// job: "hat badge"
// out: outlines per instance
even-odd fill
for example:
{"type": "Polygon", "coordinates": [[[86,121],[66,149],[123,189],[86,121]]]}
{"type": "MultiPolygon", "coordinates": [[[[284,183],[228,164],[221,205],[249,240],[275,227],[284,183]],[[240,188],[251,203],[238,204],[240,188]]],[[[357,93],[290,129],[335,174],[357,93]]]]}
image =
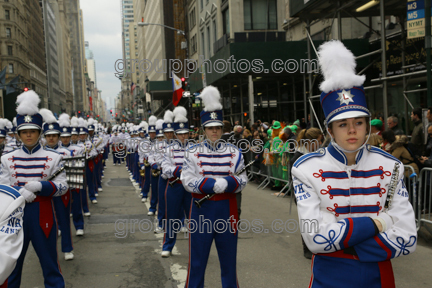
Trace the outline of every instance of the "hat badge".
{"type": "Polygon", "coordinates": [[[180,128],[184,128],[185,125],[182,123],[180,123],[179,126],[180,128]]]}
{"type": "Polygon", "coordinates": [[[76,128],[73,128],[72,131],[76,131],[76,128]]]}
{"type": "Polygon", "coordinates": [[[171,124],[168,123],[167,126],[169,128],[171,128],[171,124]]]}
{"type": "Polygon", "coordinates": [[[210,118],[214,120],[217,119],[217,114],[214,112],[213,111],[210,115],[210,118]]]}
{"type": "Polygon", "coordinates": [[[24,120],[27,124],[28,123],[32,122],[32,117],[30,115],[26,115],[24,118],[24,120]]]}
{"type": "Polygon", "coordinates": [[[83,128],[80,128],[80,131],[84,131],[83,128]]]}
{"type": "Polygon", "coordinates": [[[53,129],[54,129],[54,125],[50,124],[48,127],[50,130],[53,129]]]}
{"type": "Polygon", "coordinates": [[[336,93],[340,96],[336,99],[336,101],[340,101],[340,105],[344,104],[348,105],[350,102],[354,102],[352,98],[355,96],[351,94],[350,91],[346,91],[345,89],[341,91],[343,92],[336,93]]]}
{"type": "Polygon", "coordinates": [[[67,128],[65,126],[63,129],[63,132],[67,132],[67,128]]]}

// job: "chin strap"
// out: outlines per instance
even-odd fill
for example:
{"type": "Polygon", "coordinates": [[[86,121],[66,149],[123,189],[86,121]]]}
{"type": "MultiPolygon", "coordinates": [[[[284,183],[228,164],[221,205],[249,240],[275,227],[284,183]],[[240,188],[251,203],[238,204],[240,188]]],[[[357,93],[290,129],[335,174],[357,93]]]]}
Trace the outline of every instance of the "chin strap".
{"type": "Polygon", "coordinates": [[[326,126],[326,129],[331,138],[331,142],[333,146],[334,146],[339,150],[340,150],[345,153],[353,153],[358,151],[362,149],[366,146],[370,137],[371,132],[371,125],[369,120],[369,133],[367,138],[363,144],[358,148],[354,150],[348,150],[343,148],[335,142],[335,140],[328,130],[328,126],[326,126]]]}

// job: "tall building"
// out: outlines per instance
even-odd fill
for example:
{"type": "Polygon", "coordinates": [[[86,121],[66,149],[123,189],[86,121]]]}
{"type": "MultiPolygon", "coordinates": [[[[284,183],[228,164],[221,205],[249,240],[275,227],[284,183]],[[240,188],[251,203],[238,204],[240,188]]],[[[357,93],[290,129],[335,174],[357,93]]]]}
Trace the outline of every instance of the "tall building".
{"type": "Polygon", "coordinates": [[[33,90],[39,95],[41,100],[40,107],[48,107],[47,82],[45,54],[44,31],[44,26],[43,22],[42,11],[39,0],[26,0],[28,36],[28,56],[30,71],[30,83],[27,85],[29,89],[33,90]]]}
{"type": "Polygon", "coordinates": [[[75,112],[88,110],[88,93],[86,90],[86,83],[84,75],[84,64],[85,60],[83,51],[84,49],[82,20],[82,12],[80,8],[79,0],[68,0],[66,4],[66,9],[70,32],[70,44],[72,69],[73,97],[73,111],[75,112]]]}
{"type": "Polygon", "coordinates": [[[121,9],[122,31],[122,42],[123,54],[124,72],[122,76],[121,83],[121,89],[122,93],[121,98],[121,109],[129,111],[132,109],[133,103],[133,97],[131,91],[132,82],[136,85],[136,76],[135,72],[133,73],[132,67],[132,63],[131,63],[135,56],[135,52],[134,27],[134,0],[121,0],[121,9]]]}
{"type": "Polygon", "coordinates": [[[58,0],[59,11],[59,15],[61,30],[61,45],[58,49],[61,56],[60,63],[60,87],[61,91],[65,94],[65,106],[62,107],[63,112],[67,112],[70,116],[73,111],[73,107],[72,68],[71,50],[70,43],[71,34],[66,9],[67,1],[63,0],[58,0]]]}
{"type": "Polygon", "coordinates": [[[87,61],[86,62],[86,71],[88,74],[90,79],[95,83],[95,87],[97,87],[96,72],[96,64],[94,59],[94,55],[92,51],[89,47],[89,42],[87,41],[85,41],[85,57],[87,61]]]}
{"type": "MultiPolygon", "coordinates": [[[[30,83],[30,71],[28,53],[27,13],[22,1],[11,1],[2,3],[2,8],[0,12],[1,17],[0,22],[0,53],[1,67],[2,71],[7,66],[6,77],[6,83],[7,83],[19,75],[18,83],[30,83]]],[[[14,107],[15,98],[14,100],[11,96],[2,98],[5,107],[14,107]]],[[[12,119],[8,114],[6,110],[1,113],[12,119]]],[[[22,84],[18,87],[23,88],[22,84]]],[[[6,95],[5,91],[2,95],[6,95]]]]}
{"type": "Polygon", "coordinates": [[[59,85],[59,66],[57,46],[58,44],[56,22],[60,19],[56,19],[56,15],[58,12],[57,1],[49,0],[41,0],[40,2],[42,9],[44,25],[45,47],[46,58],[47,74],[48,102],[48,109],[52,110],[55,114],[59,112],[61,108],[60,101],[65,98],[61,93],[59,85]]]}

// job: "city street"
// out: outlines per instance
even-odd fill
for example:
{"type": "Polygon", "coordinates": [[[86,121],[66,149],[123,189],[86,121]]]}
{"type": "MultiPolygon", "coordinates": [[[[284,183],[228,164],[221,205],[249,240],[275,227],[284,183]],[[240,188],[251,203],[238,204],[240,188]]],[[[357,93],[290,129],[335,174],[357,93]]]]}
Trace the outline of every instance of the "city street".
{"type": "MultiPolygon", "coordinates": [[[[86,219],[85,234],[82,238],[75,236],[75,230],[72,226],[75,259],[71,261],[64,261],[63,253],[59,253],[59,262],[68,287],[183,287],[186,278],[188,259],[188,241],[184,234],[180,233],[173,255],[169,258],[161,258],[160,254],[163,235],[140,231],[138,222],[144,219],[153,219],[147,215],[149,203],[141,203],[138,191],[132,186],[125,165],[113,166],[111,154],[104,173],[103,186],[104,191],[99,193],[98,204],[90,204],[91,217],[86,219]],[[125,229],[125,222],[131,224],[125,229]]],[[[293,233],[272,231],[271,225],[274,220],[281,219],[284,223],[291,219],[288,229],[294,229],[294,220],[298,221],[296,207],[293,202],[291,215],[289,214],[290,198],[275,197],[269,189],[257,190],[257,184],[251,182],[243,192],[242,218],[251,222],[255,219],[261,219],[263,231],[242,231],[239,235],[237,268],[239,284],[243,287],[305,287],[309,284],[311,261],[303,257],[302,245],[298,229],[293,233]]],[[[430,287],[430,267],[432,256],[432,243],[420,238],[418,243],[416,252],[412,255],[393,260],[393,266],[397,287],[430,287]]],[[[41,269],[34,251],[30,246],[24,265],[22,287],[44,287],[41,269]]],[[[214,244],[206,271],[205,287],[221,287],[219,262],[214,244]]],[[[58,240],[58,250],[62,247],[58,240]]]]}

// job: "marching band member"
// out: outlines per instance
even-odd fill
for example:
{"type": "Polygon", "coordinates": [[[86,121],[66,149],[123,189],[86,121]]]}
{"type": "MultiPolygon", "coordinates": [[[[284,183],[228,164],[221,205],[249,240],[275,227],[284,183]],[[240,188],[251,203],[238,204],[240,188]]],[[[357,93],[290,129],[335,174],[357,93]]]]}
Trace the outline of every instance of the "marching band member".
{"type": "Polygon", "coordinates": [[[176,241],[176,236],[182,226],[182,219],[184,219],[184,213],[185,211],[189,216],[189,208],[191,204],[191,194],[186,191],[181,182],[180,179],[185,151],[188,147],[189,129],[188,125],[187,112],[184,107],[179,106],[174,109],[173,114],[175,117],[173,125],[173,128],[175,132],[176,139],[166,147],[166,153],[162,155],[161,169],[162,167],[161,177],[168,179],[168,183],[173,183],[167,186],[164,197],[166,205],[165,214],[166,221],[164,238],[161,257],[169,257],[176,241]],[[186,211],[182,207],[187,207],[186,211]]]}
{"type": "MultiPolygon", "coordinates": [[[[145,180],[142,191],[143,195],[143,199],[147,199],[147,196],[150,191],[150,187],[152,185],[151,200],[156,202],[152,204],[147,215],[150,216],[154,216],[156,211],[157,197],[157,188],[152,186],[157,185],[157,181],[152,180],[155,178],[152,174],[150,159],[152,155],[154,148],[153,148],[156,141],[156,124],[157,120],[156,116],[153,115],[149,117],[149,123],[148,132],[150,137],[149,142],[150,147],[144,147],[143,160],[148,165],[145,169],[145,180]]],[[[143,203],[147,200],[142,200],[143,203]]]]}
{"type": "Polygon", "coordinates": [[[149,154],[148,160],[151,166],[151,188],[152,192],[151,199],[151,203],[148,215],[152,213],[153,216],[157,209],[158,201],[159,185],[160,171],[159,167],[157,163],[157,153],[159,152],[158,148],[160,144],[164,139],[163,128],[163,119],[158,119],[155,126],[156,132],[156,140],[152,144],[152,148],[149,154]]]}
{"type": "MultiPolygon", "coordinates": [[[[93,172],[95,168],[94,159],[97,155],[97,153],[93,146],[92,142],[88,140],[88,125],[87,121],[82,118],[79,118],[79,135],[80,143],[85,146],[85,152],[87,160],[86,171],[86,179],[88,190],[88,194],[90,199],[93,204],[98,204],[96,197],[97,189],[94,181],[93,172]]],[[[86,198],[86,195],[81,196],[86,198]]]]}
{"type": "Polygon", "coordinates": [[[244,160],[242,154],[238,148],[232,144],[218,141],[222,135],[223,118],[219,91],[213,86],[205,87],[200,96],[205,107],[200,115],[203,128],[206,136],[206,140],[187,149],[184,158],[180,179],[185,189],[192,194],[193,200],[201,199],[207,195],[214,194],[212,198],[202,204],[201,208],[191,205],[189,228],[190,232],[189,243],[189,260],[188,274],[185,287],[204,287],[204,277],[210,249],[214,239],[218,252],[221,269],[222,287],[238,287],[236,271],[237,242],[238,236],[237,226],[238,216],[236,194],[245,188],[247,181],[246,171],[238,175],[233,175],[244,167],[244,160]],[[220,230],[213,224],[217,221],[221,221],[225,228],[220,230]],[[211,224],[201,223],[203,219],[209,220],[211,224]],[[191,222],[196,224],[196,229],[191,227],[191,222]]]}
{"type": "MultiPolygon", "coordinates": [[[[73,145],[79,146],[82,150],[81,154],[78,155],[82,156],[86,156],[86,146],[82,143],[80,142],[79,137],[80,128],[79,127],[79,120],[80,119],[75,116],[74,115],[71,119],[71,129],[72,127],[71,136],[71,141],[73,145]]],[[[82,188],[84,189],[80,189],[80,195],[82,207],[83,213],[84,211],[84,216],[88,217],[92,216],[89,210],[87,192],[87,187],[82,188]]],[[[89,165],[86,162],[85,165],[89,165]]]]}
{"type": "Polygon", "coordinates": [[[6,144],[6,136],[7,138],[6,131],[6,125],[8,120],[6,119],[0,119],[0,157],[3,153],[4,148],[5,150],[6,144]]]}
{"type": "MultiPolygon", "coordinates": [[[[84,147],[71,143],[72,128],[70,123],[69,114],[64,113],[59,116],[59,124],[61,132],[60,137],[61,142],[61,146],[71,152],[73,157],[82,157],[84,151],[84,147]]],[[[76,236],[83,236],[84,234],[83,206],[81,197],[80,193],[86,193],[82,191],[84,189],[74,188],[70,188],[72,202],[71,207],[72,218],[76,231],[76,236]]]]}
{"type": "Polygon", "coordinates": [[[415,219],[413,209],[408,200],[408,193],[403,181],[404,167],[400,161],[384,151],[366,144],[370,131],[370,113],[366,105],[366,99],[363,84],[365,77],[356,75],[354,55],[339,41],[328,41],[319,47],[319,61],[325,80],[321,84],[321,103],[326,117],[325,122],[328,132],[332,138],[329,147],[301,156],[293,165],[292,172],[300,222],[309,224],[302,228],[302,235],[307,246],[314,254],[312,261],[312,274],[310,287],[395,287],[394,279],[390,259],[403,255],[411,254],[415,250],[417,237],[415,219]],[[388,208],[386,199],[390,199],[388,208]]]}
{"type": "Polygon", "coordinates": [[[151,148],[151,140],[147,139],[146,134],[150,127],[149,125],[151,117],[155,116],[151,116],[148,123],[144,121],[140,124],[143,128],[142,137],[143,135],[143,140],[141,141],[138,149],[139,163],[141,170],[144,170],[143,177],[141,193],[142,201],[143,203],[146,202],[149,191],[150,186],[151,168],[148,162],[148,153],[151,148]]]}
{"type": "Polygon", "coordinates": [[[114,125],[112,129],[112,135],[110,139],[110,143],[112,147],[113,163],[114,167],[117,163],[117,165],[120,165],[120,161],[121,162],[119,157],[117,157],[117,153],[119,150],[118,144],[119,140],[118,131],[118,126],[116,125],[114,125]]]}
{"type": "MultiPolygon", "coordinates": [[[[5,154],[13,151],[19,149],[20,141],[18,140],[17,139],[15,135],[16,125],[15,128],[10,120],[5,119],[6,122],[5,127],[7,131],[6,142],[1,155],[5,155],[5,154]]],[[[14,119],[16,122],[16,117],[14,119]]]]}
{"type": "Polygon", "coordinates": [[[23,246],[24,234],[22,229],[23,221],[23,213],[25,205],[25,198],[19,193],[17,189],[7,185],[0,185],[0,260],[0,287],[8,287],[7,279],[14,269],[23,246]]]}
{"type": "Polygon", "coordinates": [[[166,205],[165,200],[165,195],[168,183],[167,176],[163,175],[163,170],[161,166],[162,161],[166,152],[166,148],[172,141],[174,137],[174,130],[173,125],[174,115],[172,111],[168,110],[164,113],[163,125],[163,129],[164,139],[158,143],[158,147],[155,151],[155,158],[156,164],[161,174],[159,178],[158,187],[158,222],[158,226],[155,230],[155,233],[160,233],[164,232],[163,218],[165,220],[165,209],[166,205]]]}
{"type": "Polygon", "coordinates": [[[13,185],[27,201],[24,211],[23,229],[24,233],[24,244],[16,266],[14,270],[8,279],[8,287],[19,287],[24,260],[28,246],[31,241],[41,264],[46,287],[64,287],[65,283],[57,259],[57,228],[52,201],[52,197],[58,197],[66,193],[68,188],[64,171],[58,174],[54,179],[47,181],[49,177],[63,167],[61,154],[51,149],[42,147],[39,141],[42,131],[42,117],[38,112],[39,96],[31,90],[20,94],[17,98],[17,130],[23,144],[21,148],[3,156],[1,162],[0,184],[13,185]]]}
{"type": "Polygon", "coordinates": [[[101,147],[102,141],[103,140],[96,135],[95,134],[95,130],[97,126],[97,121],[90,117],[87,121],[88,123],[88,140],[92,145],[92,150],[95,152],[93,160],[94,167],[92,172],[93,180],[94,184],[95,182],[95,197],[99,196],[97,192],[102,192],[103,190],[101,183],[100,173],[101,165],[101,159],[100,154],[102,146],[101,147]]]}
{"type": "MultiPolygon", "coordinates": [[[[73,248],[70,225],[70,211],[71,197],[69,188],[66,193],[59,197],[54,197],[53,202],[58,223],[58,232],[62,231],[61,236],[61,245],[65,260],[74,260],[73,248]]],[[[58,145],[60,138],[60,127],[52,111],[43,108],[38,111],[42,116],[44,121],[43,128],[43,134],[46,141],[46,147],[59,153],[64,158],[72,156],[72,152],[58,145]]]]}

